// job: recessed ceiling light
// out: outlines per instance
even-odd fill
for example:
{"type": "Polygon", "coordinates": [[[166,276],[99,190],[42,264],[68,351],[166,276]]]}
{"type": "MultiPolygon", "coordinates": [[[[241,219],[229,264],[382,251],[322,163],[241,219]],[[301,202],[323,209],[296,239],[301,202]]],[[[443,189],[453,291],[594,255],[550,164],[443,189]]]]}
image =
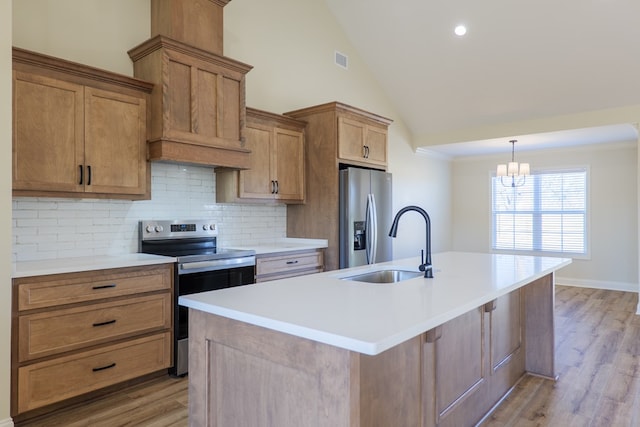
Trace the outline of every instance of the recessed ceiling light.
{"type": "Polygon", "coordinates": [[[459,25],[455,27],[454,31],[456,35],[461,36],[465,35],[467,31],[466,27],[463,25],[459,25]]]}

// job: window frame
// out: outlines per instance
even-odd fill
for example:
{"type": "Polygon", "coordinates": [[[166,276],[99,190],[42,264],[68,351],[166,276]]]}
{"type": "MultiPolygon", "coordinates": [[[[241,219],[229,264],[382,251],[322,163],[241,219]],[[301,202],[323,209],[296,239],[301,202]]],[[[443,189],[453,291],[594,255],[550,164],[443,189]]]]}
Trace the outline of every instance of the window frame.
{"type": "Polygon", "coordinates": [[[573,166],[541,168],[532,169],[530,174],[535,175],[557,173],[569,173],[579,171],[584,171],[586,175],[585,180],[585,215],[584,238],[585,252],[584,254],[573,252],[506,249],[498,249],[494,247],[496,237],[494,207],[493,180],[497,177],[495,170],[489,172],[489,199],[490,205],[489,220],[490,224],[489,243],[490,253],[502,254],[543,256],[560,257],[586,260],[591,259],[591,231],[590,186],[590,181],[591,173],[589,165],[571,165],[573,166]]]}

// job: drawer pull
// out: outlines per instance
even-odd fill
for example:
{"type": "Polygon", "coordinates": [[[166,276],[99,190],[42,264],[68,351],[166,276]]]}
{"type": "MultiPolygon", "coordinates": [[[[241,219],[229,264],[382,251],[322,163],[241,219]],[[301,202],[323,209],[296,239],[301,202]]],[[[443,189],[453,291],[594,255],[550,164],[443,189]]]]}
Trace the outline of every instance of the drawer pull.
{"type": "Polygon", "coordinates": [[[116,286],[116,284],[110,284],[106,285],[94,286],[91,288],[94,290],[110,288],[115,288],[116,286]]]}
{"type": "Polygon", "coordinates": [[[116,319],[115,319],[107,321],[95,323],[94,322],[93,327],[97,327],[111,324],[115,324],[116,323],[116,319]]]}
{"type": "Polygon", "coordinates": [[[296,260],[293,260],[295,261],[287,261],[286,263],[287,265],[296,264],[300,261],[296,260]]]}
{"type": "Polygon", "coordinates": [[[115,362],[108,365],[101,367],[93,368],[92,371],[95,372],[96,372],[112,368],[116,366],[116,364],[115,362]]]}

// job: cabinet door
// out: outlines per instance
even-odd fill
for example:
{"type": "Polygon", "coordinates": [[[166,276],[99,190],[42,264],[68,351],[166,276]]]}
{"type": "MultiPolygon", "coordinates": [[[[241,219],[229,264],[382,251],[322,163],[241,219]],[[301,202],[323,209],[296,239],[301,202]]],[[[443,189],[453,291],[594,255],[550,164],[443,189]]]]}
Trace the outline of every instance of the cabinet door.
{"type": "Polygon", "coordinates": [[[88,87],[85,90],[85,144],[86,192],[132,194],[145,194],[146,190],[146,103],[144,99],[88,87]]]}
{"type": "Polygon", "coordinates": [[[424,385],[424,425],[428,427],[437,426],[460,426],[475,425],[478,421],[478,414],[486,412],[488,385],[487,380],[485,318],[484,308],[480,307],[455,318],[439,327],[440,335],[434,333],[435,339],[431,339],[428,331],[424,351],[424,363],[425,371],[423,375],[424,385]]]}
{"type": "Polygon", "coordinates": [[[80,182],[80,169],[84,163],[83,154],[83,86],[38,75],[14,71],[13,76],[13,190],[32,190],[82,192],[84,187],[80,182]]]}
{"type": "Polygon", "coordinates": [[[372,126],[366,126],[365,145],[366,160],[373,164],[377,164],[383,166],[387,166],[387,133],[386,129],[379,128],[372,126]]]}
{"type": "Polygon", "coordinates": [[[250,159],[250,168],[246,170],[241,170],[239,174],[239,197],[243,198],[266,199],[274,199],[275,184],[271,176],[271,165],[272,161],[271,152],[271,148],[273,133],[273,129],[270,127],[252,123],[247,125],[246,132],[246,147],[251,150],[250,159]]]}
{"type": "Polygon", "coordinates": [[[361,122],[343,117],[338,117],[338,156],[340,159],[362,161],[365,159],[364,143],[365,137],[365,125],[361,122]]]}
{"type": "Polygon", "coordinates": [[[176,52],[167,52],[166,71],[167,76],[163,86],[166,93],[163,113],[166,117],[163,133],[170,139],[180,140],[207,146],[230,148],[240,148],[241,110],[244,106],[244,82],[242,74],[233,72],[219,65],[176,52]]]}
{"type": "Polygon", "coordinates": [[[285,129],[275,128],[274,143],[273,155],[274,154],[273,171],[272,175],[276,181],[277,185],[276,199],[293,200],[303,201],[305,184],[304,179],[304,133],[285,129]]]}

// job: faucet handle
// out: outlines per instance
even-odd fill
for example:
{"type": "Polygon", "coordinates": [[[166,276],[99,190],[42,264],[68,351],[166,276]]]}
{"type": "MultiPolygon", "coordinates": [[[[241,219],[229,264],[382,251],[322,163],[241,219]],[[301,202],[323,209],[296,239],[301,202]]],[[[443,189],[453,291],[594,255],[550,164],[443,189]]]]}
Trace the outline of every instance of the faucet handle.
{"type": "Polygon", "coordinates": [[[425,271],[424,253],[424,249],[422,249],[421,252],[421,262],[419,267],[419,271],[425,271]]]}

